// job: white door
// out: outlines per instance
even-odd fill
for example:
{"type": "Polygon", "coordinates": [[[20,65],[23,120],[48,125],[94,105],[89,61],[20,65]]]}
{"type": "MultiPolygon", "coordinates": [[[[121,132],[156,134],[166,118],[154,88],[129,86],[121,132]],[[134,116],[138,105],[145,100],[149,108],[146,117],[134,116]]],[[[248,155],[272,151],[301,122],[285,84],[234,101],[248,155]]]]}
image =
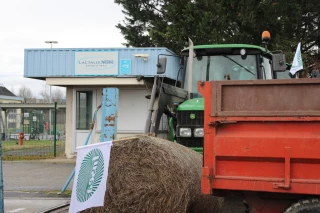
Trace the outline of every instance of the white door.
{"type": "MultiPolygon", "coordinates": [[[[74,147],[73,145],[74,151],[77,146],[83,146],[86,142],[90,129],[92,122],[93,114],[96,108],[96,90],[90,89],[75,89],[74,92],[74,96],[75,104],[73,104],[73,113],[74,135],[74,147]]],[[[88,145],[92,143],[92,139],[94,136],[94,132],[88,141],[88,145]]]]}

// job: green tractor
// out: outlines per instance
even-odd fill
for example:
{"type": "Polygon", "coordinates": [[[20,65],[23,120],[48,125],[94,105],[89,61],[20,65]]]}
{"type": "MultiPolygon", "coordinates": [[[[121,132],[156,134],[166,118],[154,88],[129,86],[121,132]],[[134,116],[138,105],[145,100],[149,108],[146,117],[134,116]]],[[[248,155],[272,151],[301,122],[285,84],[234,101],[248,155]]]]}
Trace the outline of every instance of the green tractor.
{"type": "MultiPolygon", "coordinates": [[[[243,44],[219,44],[194,46],[189,38],[189,47],[182,50],[181,55],[182,63],[181,88],[170,85],[160,82],[157,76],[155,77],[154,84],[151,96],[151,104],[149,110],[149,115],[146,124],[145,133],[151,133],[157,135],[161,132],[160,123],[163,113],[169,117],[169,125],[168,131],[170,140],[191,148],[199,152],[203,151],[203,145],[204,101],[197,88],[198,81],[204,81],[241,80],[249,80],[260,79],[264,80],[282,78],[290,78],[284,56],[279,50],[277,53],[271,52],[265,47],[243,44]]],[[[158,74],[162,74],[165,72],[166,58],[159,58],[158,69],[158,74]]],[[[264,38],[266,44],[269,38],[264,38]]]]}

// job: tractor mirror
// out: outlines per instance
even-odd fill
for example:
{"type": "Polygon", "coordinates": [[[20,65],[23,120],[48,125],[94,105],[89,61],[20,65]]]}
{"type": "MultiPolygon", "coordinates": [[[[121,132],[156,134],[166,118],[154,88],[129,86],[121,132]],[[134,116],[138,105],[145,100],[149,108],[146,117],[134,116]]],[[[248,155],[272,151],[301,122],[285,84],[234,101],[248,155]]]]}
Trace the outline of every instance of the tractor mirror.
{"type": "Polygon", "coordinates": [[[283,54],[273,54],[272,57],[272,68],[274,72],[281,72],[286,71],[287,65],[286,67],[285,55],[283,54]]]}
{"type": "Polygon", "coordinates": [[[166,72],[166,68],[167,58],[165,57],[161,57],[163,58],[159,58],[157,66],[157,74],[164,74],[166,72]]]}

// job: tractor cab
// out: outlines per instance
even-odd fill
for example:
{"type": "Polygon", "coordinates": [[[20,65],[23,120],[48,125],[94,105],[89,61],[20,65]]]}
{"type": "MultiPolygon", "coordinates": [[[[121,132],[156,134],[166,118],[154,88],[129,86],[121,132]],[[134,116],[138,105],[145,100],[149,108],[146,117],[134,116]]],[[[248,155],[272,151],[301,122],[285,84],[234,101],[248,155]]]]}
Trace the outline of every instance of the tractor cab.
{"type": "MultiPolygon", "coordinates": [[[[244,80],[267,79],[273,79],[274,77],[272,71],[272,54],[261,47],[252,45],[236,44],[219,44],[215,45],[202,45],[194,47],[194,56],[191,63],[186,63],[185,70],[185,79],[183,79],[184,87],[186,89],[190,88],[189,92],[197,95],[192,97],[198,97],[197,84],[198,81],[227,80],[244,80]],[[192,64],[192,72],[188,72],[190,64],[192,64]],[[188,85],[189,81],[193,85],[188,85]]],[[[184,56],[185,61],[189,61],[189,48],[182,50],[182,56],[184,56]]]]}
{"type": "MultiPolygon", "coordinates": [[[[164,113],[168,117],[169,135],[168,139],[179,143],[200,152],[203,150],[203,139],[204,133],[203,129],[204,121],[204,101],[202,96],[198,91],[198,82],[217,81],[252,80],[265,80],[276,79],[279,73],[287,72],[280,77],[285,78],[288,72],[284,54],[280,51],[268,51],[267,44],[270,39],[270,35],[266,30],[262,36],[264,47],[246,44],[223,44],[201,45],[194,46],[192,40],[188,39],[189,46],[182,50],[180,56],[174,55],[172,56],[181,58],[181,87],[169,85],[159,81],[157,76],[155,77],[154,84],[151,95],[150,109],[146,123],[145,133],[150,133],[158,136],[160,122],[164,113]]],[[[159,57],[157,66],[158,68],[157,74],[164,74],[166,71],[166,57],[159,57]]]]}
{"type": "Polygon", "coordinates": [[[177,142],[185,146],[191,147],[195,150],[202,152],[203,143],[204,103],[202,96],[198,91],[198,81],[217,81],[240,80],[255,80],[259,79],[264,80],[275,79],[278,72],[282,72],[286,71],[285,59],[283,54],[275,54],[262,47],[253,45],[241,44],[215,44],[213,45],[202,45],[196,46],[190,45],[189,48],[184,49],[181,54],[184,58],[185,64],[182,82],[183,88],[188,91],[189,95],[187,100],[179,105],[177,109],[176,130],[175,138],[177,142]]]}

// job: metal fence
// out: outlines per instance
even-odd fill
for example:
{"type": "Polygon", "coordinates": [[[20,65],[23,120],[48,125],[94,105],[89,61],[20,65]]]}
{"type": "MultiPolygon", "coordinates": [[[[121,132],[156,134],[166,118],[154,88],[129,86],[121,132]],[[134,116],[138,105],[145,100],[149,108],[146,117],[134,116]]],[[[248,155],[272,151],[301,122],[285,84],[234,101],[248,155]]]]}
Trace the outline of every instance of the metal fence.
{"type": "Polygon", "coordinates": [[[48,109],[41,110],[37,109],[9,109],[2,113],[2,118],[0,121],[2,128],[0,128],[2,143],[2,152],[3,159],[7,160],[30,159],[40,159],[51,158],[64,154],[65,142],[66,118],[66,113],[65,109],[57,109],[56,114],[56,143],[54,143],[54,109],[51,109],[51,117],[48,109]],[[19,139],[23,137],[23,140],[19,139]]]}

